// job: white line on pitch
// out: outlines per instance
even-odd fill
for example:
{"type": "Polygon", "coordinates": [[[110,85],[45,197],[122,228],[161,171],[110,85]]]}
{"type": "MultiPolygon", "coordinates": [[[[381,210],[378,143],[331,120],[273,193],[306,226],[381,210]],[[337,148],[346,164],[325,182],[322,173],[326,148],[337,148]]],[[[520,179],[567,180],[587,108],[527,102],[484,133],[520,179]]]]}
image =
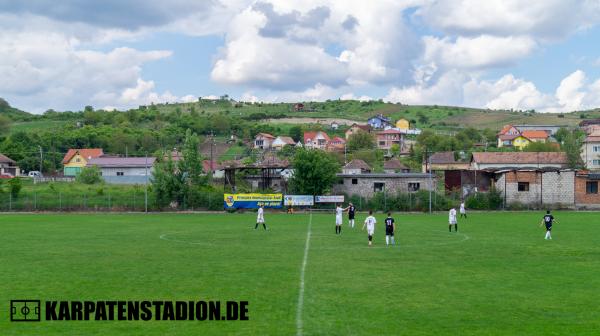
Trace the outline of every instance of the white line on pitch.
{"type": "Polygon", "coordinates": [[[296,318],[297,331],[297,335],[300,336],[303,334],[303,328],[302,313],[304,297],[305,277],[305,271],[307,263],[308,254],[311,234],[312,216],[312,211],[310,214],[305,246],[303,259],[301,268],[298,302],[296,318]]]}

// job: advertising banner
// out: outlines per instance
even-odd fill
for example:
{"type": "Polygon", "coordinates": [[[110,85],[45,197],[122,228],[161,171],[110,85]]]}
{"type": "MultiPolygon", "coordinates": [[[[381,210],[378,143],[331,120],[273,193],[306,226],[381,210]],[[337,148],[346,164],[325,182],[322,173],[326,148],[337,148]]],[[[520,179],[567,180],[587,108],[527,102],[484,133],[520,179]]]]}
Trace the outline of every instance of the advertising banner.
{"type": "Polygon", "coordinates": [[[343,203],[344,201],[344,195],[329,195],[327,196],[315,196],[315,202],[318,203],[343,203]]]}
{"type": "Polygon", "coordinates": [[[224,209],[254,209],[260,207],[261,205],[267,208],[281,208],[282,204],[283,194],[262,194],[254,193],[252,194],[224,194],[224,209]]]}
{"type": "Polygon", "coordinates": [[[285,195],[284,198],[284,206],[310,206],[314,205],[314,199],[312,195],[285,195]]]}

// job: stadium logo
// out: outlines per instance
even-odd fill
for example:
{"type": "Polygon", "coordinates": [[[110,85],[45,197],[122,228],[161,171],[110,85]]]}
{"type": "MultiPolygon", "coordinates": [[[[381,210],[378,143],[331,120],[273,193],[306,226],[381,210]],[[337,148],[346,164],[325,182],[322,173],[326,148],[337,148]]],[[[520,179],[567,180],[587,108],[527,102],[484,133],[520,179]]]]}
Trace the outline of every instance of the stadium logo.
{"type": "Polygon", "coordinates": [[[231,195],[230,195],[226,197],[226,203],[228,207],[232,207],[234,203],[234,197],[231,195]]]}
{"type": "MultiPolygon", "coordinates": [[[[249,321],[248,310],[249,301],[118,301],[45,301],[43,320],[48,321],[143,321],[158,320],[181,321],[249,321]]],[[[10,300],[11,322],[40,322],[42,317],[40,300],[10,300]]]]}
{"type": "Polygon", "coordinates": [[[10,300],[10,318],[11,322],[40,322],[40,300],[10,300]]]}

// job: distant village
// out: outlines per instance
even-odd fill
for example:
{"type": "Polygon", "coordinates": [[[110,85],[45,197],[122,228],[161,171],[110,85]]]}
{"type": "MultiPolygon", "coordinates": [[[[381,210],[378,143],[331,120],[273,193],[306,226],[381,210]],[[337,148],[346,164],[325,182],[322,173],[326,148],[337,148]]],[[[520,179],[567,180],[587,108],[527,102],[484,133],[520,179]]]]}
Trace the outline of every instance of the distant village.
{"type": "MultiPolygon", "coordinates": [[[[243,174],[244,179],[257,191],[263,190],[286,191],[287,180],[295,173],[289,161],[275,155],[287,146],[341,153],[346,152],[348,141],[353,134],[364,132],[372,135],[377,148],[386,153],[382,171],[376,171],[364,161],[356,159],[347,162],[338,173],[339,182],[331,188],[333,193],[369,198],[378,193],[413,193],[422,190],[439,190],[438,186],[443,186],[445,193],[458,193],[462,199],[479,192],[498,191],[506,204],[517,203],[535,207],[551,206],[561,208],[600,208],[600,196],[598,192],[598,182],[600,178],[600,120],[583,120],[578,127],[586,133],[581,149],[581,159],[585,166],[584,170],[570,168],[567,154],[563,152],[527,152],[521,150],[535,141],[561,147],[554,137],[561,125],[506,125],[497,132],[497,148],[512,148],[516,150],[501,152],[474,152],[468,156],[453,152],[443,152],[431,153],[423,158],[422,167],[419,171],[412,170],[401,162],[402,157],[408,154],[414,141],[408,138],[422,133],[419,129],[412,128],[408,120],[401,119],[394,122],[385,116],[376,114],[364,124],[353,123],[345,132],[345,137],[331,136],[325,130],[304,132],[301,141],[294,141],[291,137],[276,134],[258,133],[251,144],[252,149],[263,153],[256,162],[244,164],[240,159],[220,162],[207,160],[203,161],[203,171],[217,181],[221,181],[225,187],[235,191],[236,172],[250,171],[254,174],[243,174]],[[394,145],[399,150],[397,155],[389,155],[394,145]]],[[[157,157],[127,157],[106,154],[101,148],[75,148],[69,150],[63,158],[63,175],[54,179],[71,181],[86,167],[97,166],[105,183],[124,184],[148,184],[157,157]]],[[[10,178],[24,175],[14,160],[0,153],[0,177],[10,178]]],[[[39,172],[28,172],[28,176],[40,180],[44,178],[39,172]]],[[[335,131],[341,126],[333,121],[328,127],[335,131]]],[[[171,157],[176,161],[180,154],[174,150],[171,157]]]]}

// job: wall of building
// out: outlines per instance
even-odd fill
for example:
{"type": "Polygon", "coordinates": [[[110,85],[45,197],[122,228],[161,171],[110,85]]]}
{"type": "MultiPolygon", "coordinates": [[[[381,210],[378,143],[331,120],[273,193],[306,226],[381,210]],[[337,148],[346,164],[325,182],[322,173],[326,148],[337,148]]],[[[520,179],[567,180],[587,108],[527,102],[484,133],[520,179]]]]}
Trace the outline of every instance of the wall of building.
{"type": "Polygon", "coordinates": [[[118,168],[108,167],[103,167],[101,168],[102,176],[118,176],[116,172],[123,172],[125,177],[126,176],[143,176],[147,174],[150,175],[152,169],[150,168],[146,170],[144,167],[122,167],[118,168]]]}
{"type": "Polygon", "coordinates": [[[551,172],[519,171],[502,174],[496,183],[496,187],[506,199],[507,206],[513,203],[519,203],[535,207],[553,206],[557,206],[570,208],[574,206],[575,200],[575,195],[574,180],[575,174],[573,171],[551,172]],[[525,182],[529,183],[529,191],[519,191],[518,186],[519,182],[525,182]]]}
{"type": "Polygon", "coordinates": [[[587,194],[586,189],[586,182],[598,181],[600,186],[600,181],[594,180],[590,180],[584,176],[575,176],[575,196],[576,206],[579,208],[600,209],[600,193],[594,194],[587,194]]]}
{"type": "Polygon", "coordinates": [[[594,152],[594,147],[600,146],[600,142],[591,142],[583,144],[582,149],[581,156],[584,162],[586,168],[590,170],[600,170],[600,151],[594,152]]]}
{"type": "MultiPolygon", "coordinates": [[[[408,193],[408,183],[420,183],[420,190],[430,190],[430,179],[427,177],[366,177],[358,175],[355,177],[342,177],[342,184],[336,184],[334,187],[334,193],[344,193],[351,196],[356,195],[363,197],[370,198],[375,194],[374,187],[374,183],[383,183],[387,194],[408,193]],[[357,184],[352,184],[352,179],[356,179],[357,184]]],[[[431,179],[434,189],[436,184],[436,178],[431,179]]]]}

